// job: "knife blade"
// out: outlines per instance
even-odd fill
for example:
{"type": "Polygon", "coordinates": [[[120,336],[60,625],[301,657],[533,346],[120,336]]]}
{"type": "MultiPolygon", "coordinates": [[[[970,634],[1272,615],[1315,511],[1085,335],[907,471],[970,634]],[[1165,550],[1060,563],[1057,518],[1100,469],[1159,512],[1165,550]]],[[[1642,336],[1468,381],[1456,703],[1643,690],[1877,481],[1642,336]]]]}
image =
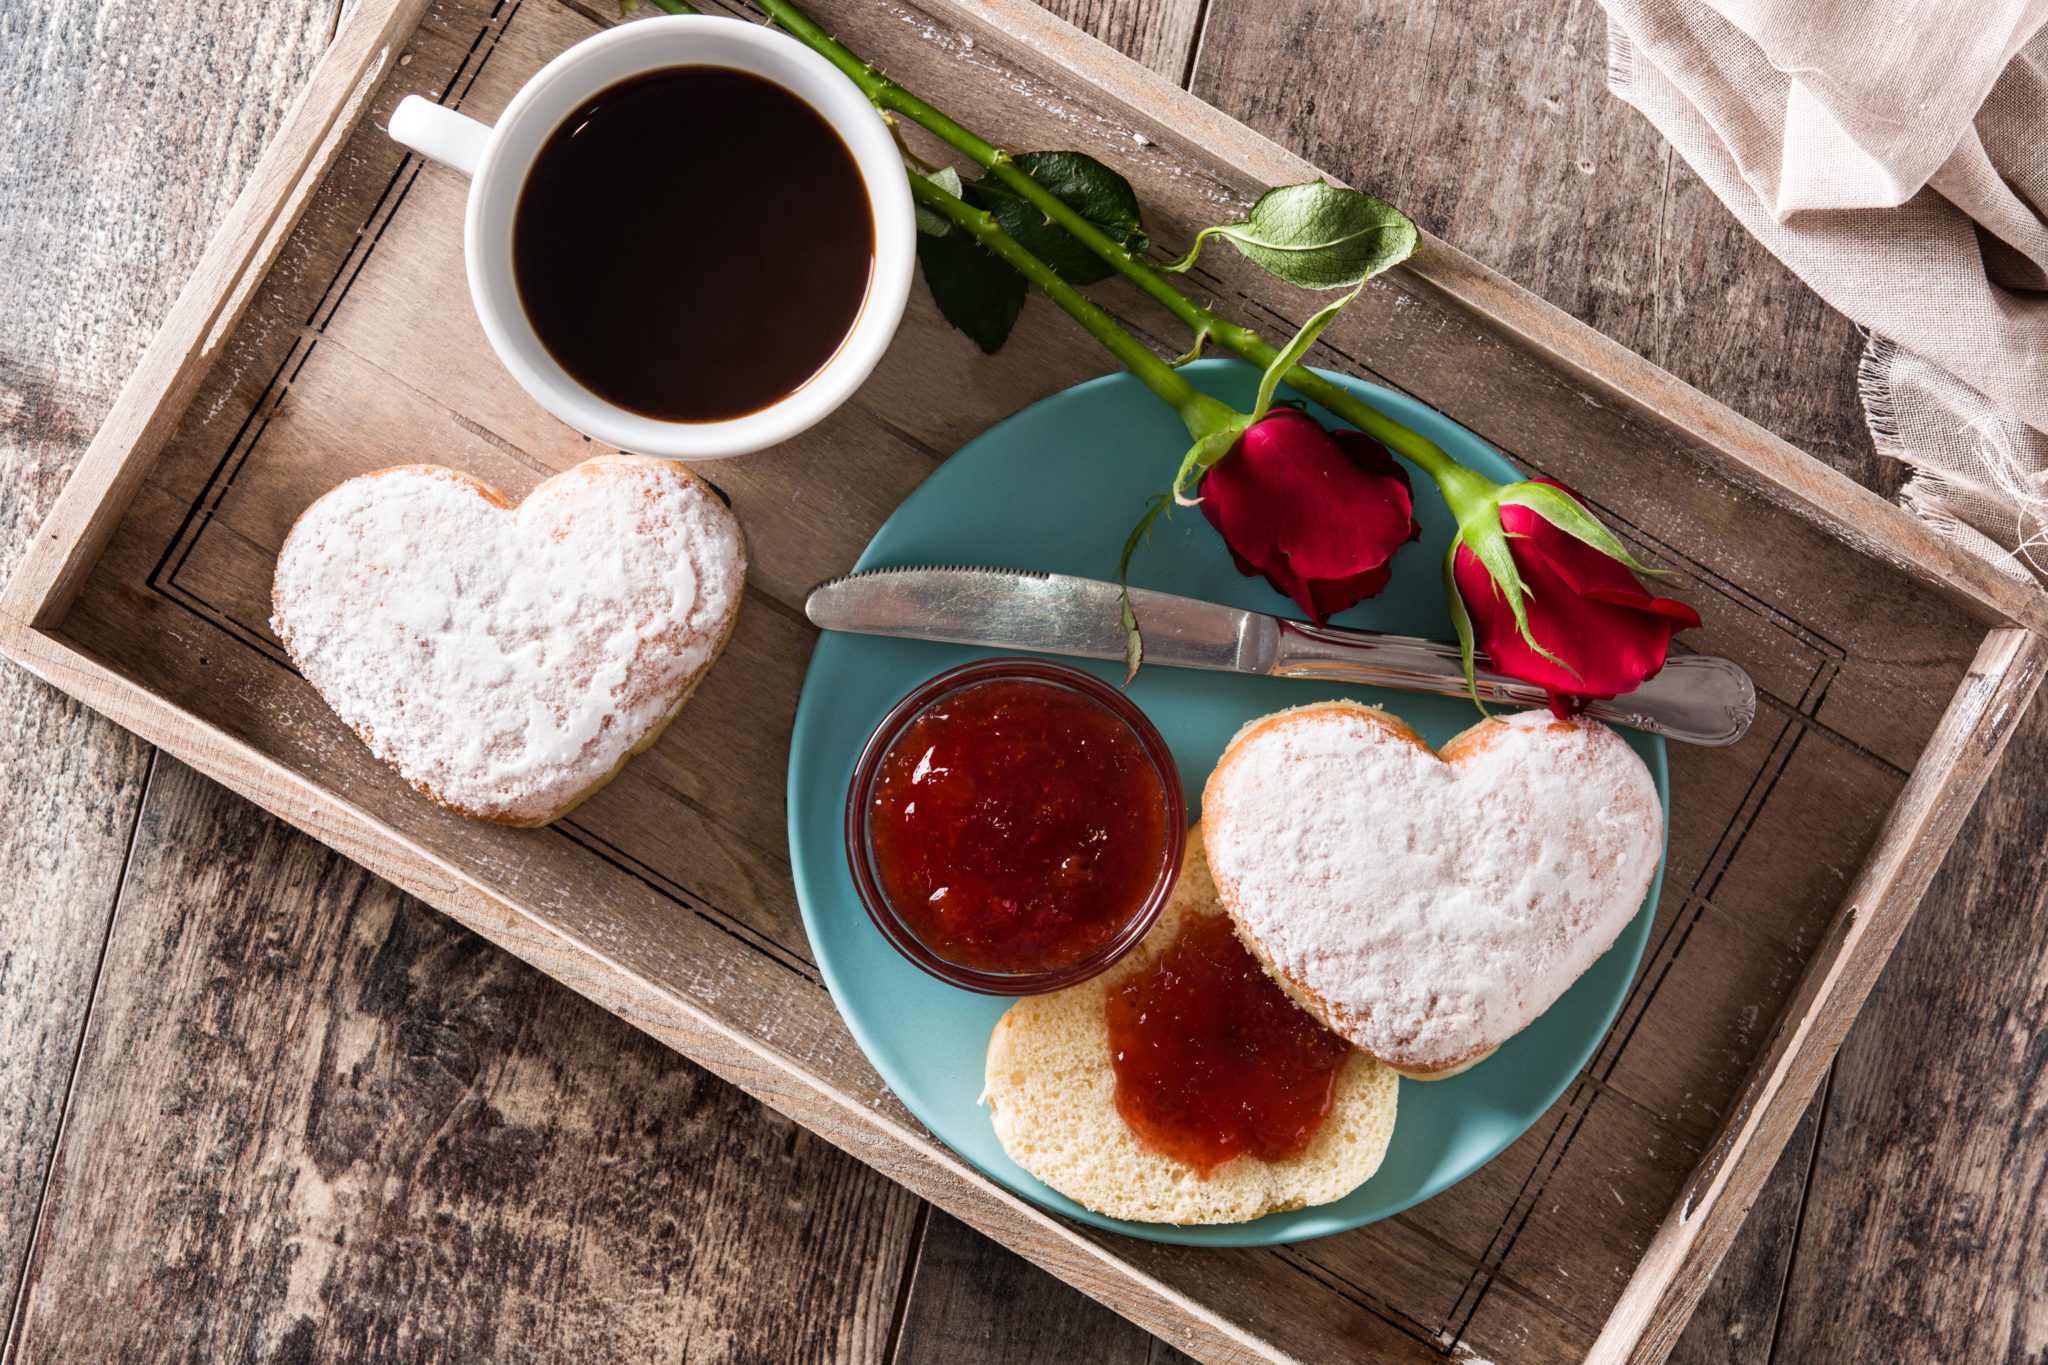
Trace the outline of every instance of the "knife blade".
{"type": "MultiPolygon", "coordinates": [[[[809,594],[805,613],[822,629],[1107,660],[1126,657],[1117,584],[1067,575],[973,566],[907,566],[863,571],[826,582],[809,594]]],[[[1467,695],[1457,644],[1298,621],[1135,587],[1130,590],[1148,665],[1345,682],[1449,696],[1467,695]]],[[[1755,718],[1756,698],[1753,683],[1737,663],[1718,656],[1689,654],[1670,657],[1662,671],[1634,692],[1586,706],[1587,716],[1696,745],[1719,747],[1738,742],[1755,718]]],[[[1546,705],[1544,689],[1480,668],[1474,675],[1481,700],[1508,705],[1546,705]]]]}

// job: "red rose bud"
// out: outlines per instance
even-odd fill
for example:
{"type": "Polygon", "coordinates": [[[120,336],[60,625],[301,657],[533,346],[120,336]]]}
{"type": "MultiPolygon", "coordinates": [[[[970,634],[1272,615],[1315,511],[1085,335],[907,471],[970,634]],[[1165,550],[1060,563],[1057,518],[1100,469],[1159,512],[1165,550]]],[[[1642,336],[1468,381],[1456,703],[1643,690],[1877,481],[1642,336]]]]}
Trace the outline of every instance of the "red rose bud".
{"type": "Polygon", "coordinates": [[[1200,489],[1202,513],[1226,542],[1241,573],[1262,576],[1318,623],[1384,589],[1391,575],[1390,559],[1403,544],[1418,539],[1408,476],[1383,445],[1356,431],[1327,432],[1313,419],[1293,408],[1275,408],[1247,430],[1236,447],[1208,471],[1200,489]]]}
{"type": "MultiPolygon", "coordinates": [[[[1610,698],[1633,690],[1662,670],[1673,632],[1698,627],[1702,620],[1694,609],[1676,600],[1651,596],[1626,564],[1564,531],[1531,508],[1510,503],[1498,508],[1509,550],[1526,589],[1525,608],[1531,638],[1555,658],[1546,658],[1519,631],[1511,605],[1473,550],[1460,542],[1453,570],[1456,588],[1471,620],[1475,641],[1497,671],[1548,689],[1552,710],[1562,718],[1577,712],[1588,700],[1610,698]]],[[[1533,481],[1558,488],[1578,501],[1570,488],[1551,480],[1533,481]]]]}

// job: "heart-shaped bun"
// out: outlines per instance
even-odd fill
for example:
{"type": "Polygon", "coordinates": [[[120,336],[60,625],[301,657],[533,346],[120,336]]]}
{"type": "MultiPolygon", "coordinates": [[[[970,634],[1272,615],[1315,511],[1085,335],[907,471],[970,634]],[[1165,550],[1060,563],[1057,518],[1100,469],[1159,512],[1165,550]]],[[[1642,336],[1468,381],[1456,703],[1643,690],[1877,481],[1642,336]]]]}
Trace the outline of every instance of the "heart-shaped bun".
{"type": "Polygon", "coordinates": [[[744,548],[736,519],[699,478],[673,461],[619,455],[596,457],[546,481],[516,508],[491,486],[453,469],[423,465],[390,469],[349,480],[316,501],[296,522],[280,554],[274,579],[272,627],[305,677],[372,750],[428,797],[461,813],[507,825],[540,826],[566,813],[659,737],[723,647],[735,622],[745,575],[744,548]]]}
{"type": "Polygon", "coordinates": [[[1186,922],[1225,913],[1203,859],[1200,838],[1188,839],[1180,876],[1158,922],[1138,947],[1100,976],[1054,993],[1020,999],[998,1020],[988,1044],[983,1101],[991,1107],[995,1132],[1006,1153],[1040,1180],[1090,1209],[1116,1218],[1187,1225],[1242,1222],[1271,1213],[1324,1204],[1348,1194],[1378,1170],[1395,1126],[1398,1086],[1394,1073],[1360,1052],[1351,1051],[1336,1082],[1329,1112],[1305,1152],[1288,1160],[1268,1162],[1247,1151],[1215,1169],[1206,1179],[1178,1160],[1145,1147],[1119,1114],[1105,1007],[1106,995],[1167,951],[1186,922]]]}
{"type": "Polygon", "coordinates": [[[1209,865],[1240,936],[1285,989],[1334,1031],[1406,1075],[1440,1079],[1480,1060],[1546,1010],[1612,943],[1636,913],[1663,851],[1661,802],[1648,768],[1625,741],[1598,723],[1531,712],[1483,722],[1454,738],[1438,756],[1402,721],[1376,708],[1334,701],[1282,712],[1248,724],[1234,739],[1205,786],[1202,834],[1209,865]]]}

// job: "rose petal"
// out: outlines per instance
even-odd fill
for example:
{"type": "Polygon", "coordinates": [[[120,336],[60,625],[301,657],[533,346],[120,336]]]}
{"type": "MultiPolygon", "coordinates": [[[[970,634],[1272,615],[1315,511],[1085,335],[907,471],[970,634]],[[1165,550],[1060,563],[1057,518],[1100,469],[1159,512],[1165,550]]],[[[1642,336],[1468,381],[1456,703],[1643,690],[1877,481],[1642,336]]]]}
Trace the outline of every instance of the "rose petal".
{"type": "MultiPolygon", "coordinates": [[[[1663,668],[1673,631],[1700,625],[1698,613],[1683,603],[1649,594],[1626,565],[1556,527],[1531,509],[1512,504],[1501,508],[1511,554],[1529,594],[1525,602],[1531,635],[1552,657],[1546,657],[1521,636],[1504,594],[1472,552],[1461,545],[1452,575],[1473,623],[1475,640],[1497,670],[1547,688],[1556,713],[1567,716],[1590,700],[1632,691],[1663,668]]],[[[1566,486],[1543,479],[1574,497],[1566,486]]]]}
{"type": "Polygon", "coordinates": [[[1301,412],[1281,407],[1248,430],[1236,449],[1210,470],[1201,487],[1203,515],[1225,539],[1242,572],[1247,563],[1318,622],[1383,589],[1390,576],[1385,564],[1402,544],[1419,537],[1407,476],[1382,446],[1359,433],[1339,433],[1338,440],[1301,412]]]}

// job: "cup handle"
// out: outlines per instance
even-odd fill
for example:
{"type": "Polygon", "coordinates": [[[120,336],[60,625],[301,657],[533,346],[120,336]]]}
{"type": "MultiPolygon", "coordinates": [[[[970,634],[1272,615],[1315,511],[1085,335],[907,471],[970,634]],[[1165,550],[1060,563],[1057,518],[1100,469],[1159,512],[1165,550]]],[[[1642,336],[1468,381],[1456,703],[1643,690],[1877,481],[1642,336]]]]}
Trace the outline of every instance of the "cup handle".
{"type": "Polygon", "coordinates": [[[390,136],[413,151],[468,175],[475,174],[492,130],[486,125],[417,95],[404,98],[392,115],[388,128],[390,136]]]}

